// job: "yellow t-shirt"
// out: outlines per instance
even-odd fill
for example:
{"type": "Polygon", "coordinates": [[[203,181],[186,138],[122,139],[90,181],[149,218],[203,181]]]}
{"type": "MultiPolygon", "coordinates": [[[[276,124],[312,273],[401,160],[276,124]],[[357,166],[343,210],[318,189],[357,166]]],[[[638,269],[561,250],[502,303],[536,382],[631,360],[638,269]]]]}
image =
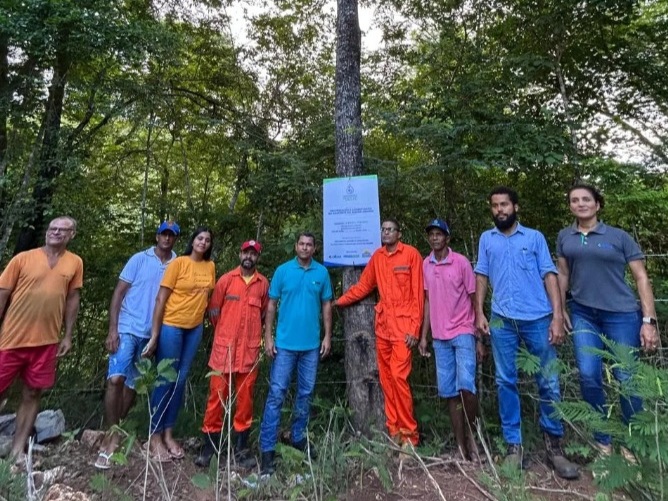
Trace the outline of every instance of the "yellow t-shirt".
{"type": "Polygon", "coordinates": [[[202,323],[209,296],[215,285],[215,264],[211,261],[204,261],[196,262],[188,256],[182,256],[173,260],[168,266],[163,276],[161,286],[169,288],[172,292],[167,301],[163,319],[163,323],[172,326],[189,329],[202,323]]]}
{"type": "Polygon", "coordinates": [[[83,277],[83,263],[80,257],[68,251],[63,254],[53,268],[49,267],[47,255],[42,247],[17,254],[9,263],[0,277],[0,288],[11,290],[9,304],[0,327],[0,350],[42,346],[58,343],[65,313],[66,298],[69,292],[82,287],[83,277]]]}

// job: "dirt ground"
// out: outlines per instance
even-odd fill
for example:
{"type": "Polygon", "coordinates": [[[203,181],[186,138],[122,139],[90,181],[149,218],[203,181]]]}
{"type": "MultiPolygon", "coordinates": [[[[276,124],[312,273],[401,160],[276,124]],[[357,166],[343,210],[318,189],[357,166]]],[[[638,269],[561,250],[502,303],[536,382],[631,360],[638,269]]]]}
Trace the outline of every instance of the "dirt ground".
{"type": "MultiPolygon", "coordinates": [[[[202,470],[191,462],[198,446],[194,441],[186,445],[187,456],[184,460],[161,464],[147,462],[137,445],[130,455],[127,465],[114,465],[110,470],[102,471],[93,466],[96,457],[94,448],[76,441],[63,444],[53,444],[36,456],[40,472],[63,465],[65,472],[59,482],[88,495],[92,500],[107,501],[145,500],[150,501],[174,500],[201,501],[215,501],[216,497],[213,487],[199,486],[192,479],[198,475],[202,477],[202,470]],[[144,495],[145,478],[147,487],[144,495]]],[[[338,499],[354,501],[398,501],[402,500],[439,501],[495,500],[501,497],[492,485],[493,469],[476,463],[457,461],[454,457],[445,456],[437,458],[406,459],[402,462],[395,460],[390,472],[393,488],[387,493],[374,471],[365,472],[352,481],[345,492],[338,499]]],[[[557,478],[541,461],[540,456],[533,456],[523,484],[519,485],[513,498],[552,501],[563,501],[595,498],[596,491],[590,472],[584,467],[579,481],[565,481],[557,478]]],[[[265,497],[249,488],[256,478],[258,471],[234,471],[230,499],[280,499],[274,496],[265,497]]],[[[218,499],[228,499],[226,475],[221,473],[223,487],[218,499]]]]}

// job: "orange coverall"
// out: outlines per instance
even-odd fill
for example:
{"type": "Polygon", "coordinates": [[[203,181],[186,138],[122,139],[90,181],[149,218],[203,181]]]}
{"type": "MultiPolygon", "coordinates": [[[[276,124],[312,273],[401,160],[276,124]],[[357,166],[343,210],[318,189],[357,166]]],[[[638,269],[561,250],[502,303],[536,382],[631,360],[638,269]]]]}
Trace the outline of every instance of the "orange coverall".
{"type": "Polygon", "coordinates": [[[236,407],[233,423],[234,431],[241,432],[250,428],[252,423],[253,392],[258,373],[256,362],[259,356],[262,338],[262,325],[268,302],[268,279],[256,271],[248,284],[243,280],[239,267],[223,275],[218,281],[208,305],[208,311],[219,310],[220,314],[211,318],[215,328],[212,350],[208,367],[222,374],[210,376],[210,389],[202,429],[203,433],[216,433],[222,430],[224,412],[230,390],[230,378],[234,381],[236,392],[236,407]]]}
{"type": "Polygon", "coordinates": [[[398,242],[396,250],[390,254],[384,246],[375,251],[363,272],[358,283],[352,286],[335,302],[339,306],[347,306],[362,299],[377,287],[380,299],[376,306],[375,324],[377,357],[380,383],[384,394],[386,421],[387,428],[392,437],[398,437],[402,443],[409,441],[416,445],[418,440],[417,423],[413,414],[413,401],[410,387],[407,380],[412,368],[412,353],[405,343],[406,334],[419,338],[424,306],[424,290],[422,268],[422,258],[418,250],[411,246],[398,242]]]}

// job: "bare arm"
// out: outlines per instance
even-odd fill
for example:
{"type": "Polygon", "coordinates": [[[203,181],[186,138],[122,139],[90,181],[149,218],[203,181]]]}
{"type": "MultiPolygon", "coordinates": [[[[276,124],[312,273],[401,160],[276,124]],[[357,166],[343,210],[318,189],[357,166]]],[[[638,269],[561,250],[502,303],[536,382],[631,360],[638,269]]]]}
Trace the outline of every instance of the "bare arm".
{"type": "Polygon", "coordinates": [[[122,303],[127,293],[131,286],[129,283],[122,280],[119,280],[113,293],[109,309],[109,322],[108,335],[104,345],[109,353],[114,353],[117,351],[119,343],[118,326],[118,321],[122,303]]]}
{"type": "Polygon", "coordinates": [[[152,319],[151,337],[142,354],[142,356],[147,358],[152,356],[157,347],[157,343],[161,328],[165,310],[166,303],[173,291],[167,287],[161,286],[157,296],[152,319]]]}
{"type": "Polygon", "coordinates": [[[552,306],[553,316],[549,329],[549,340],[552,345],[559,345],[563,342],[564,336],[564,321],[561,295],[556,273],[549,272],[544,276],[544,283],[548,297],[552,306]]]}
{"type": "Polygon", "coordinates": [[[80,305],[80,289],[74,289],[68,293],[66,300],[64,317],[65,331],[64,337],[60,343],[57,356],[61,357],[65,355],[70,351],[72,344],[73,331],[80,305]]]}
{"type": "Polygon", "coordinates": [[[567,310],[566,295],[569,288],[570,280],[570,271],[568,263],[566,259],[560,256],[557,261],[558,276],[557,278],[561,301],[562,313],[564,320],[564,324],[567,329],[572,330],[572,324],[567,310]]]}
{"type": "Polygon", "coordinates": [[[418,347],[420,354],[424,357],[430,357],[430,353],[427,348],[428,344],[428,335],[430,328],[430,306],[428,292],[429,291],[425,291],[424,302],[423,314],[423,318],[420,339],[418,347]]]}
{"type": "MultiPolygon", "coordinates": [[[[629,266],[635,280],[640,300],[643,317],[649,317],[656,318],[656,314],[654,298],[652,287],[643,260],[630,261],[629,266]]],[[[659,339],[657,326],[643,323],[640,332],[641,345],[645,351],[654,351],[659,345],[659,339]]]]}
{"type": "Polygon", "coordinates": [[[488,286],[488,277],[477,273],[476,278],[475,307],[476,327],[479,333],[485,335],[489,335],[490,333],[488,321],[484,313],[484,303],[486,298],[488,286]]]}
{"type": "Polygon", "coordinates": [[[330,353],[331,349],[332,321],[332,301],[323,301],[322,304],[322,313],[324,328],[324,335],[320,351],[321,358],[325,357],[330,353]]]}
{"type": "Polygon", "coordinates": [[[9,289],[0,289],[0,324],[2,322],[7,305],[9,299],[12,291],[9,289]]]}
{"type": "MultiPolygon", "coordinates": [[[[474,333],[476,337],[476,360],[478,364],[482,363],[487,353],[487,347],[483,344],[481,332],[476,329],[474,333]]],[[[471,302],[471,305],[474,311],[474,325],[476,325],[478,316],[476,311],[477,309],[477,299],[476,292],[474,292],[468,295],[471,302]]]]}
{"type": "Polygon", "coordinates": [[[273,359],[276,354],[276,350],[273,337],[273,324],[275,319],[277,307],[277,300],[275,300],[270,298],[267,307],[265,319],[265,331],[264,335],[265,353],[269,358],[273,359]]]}

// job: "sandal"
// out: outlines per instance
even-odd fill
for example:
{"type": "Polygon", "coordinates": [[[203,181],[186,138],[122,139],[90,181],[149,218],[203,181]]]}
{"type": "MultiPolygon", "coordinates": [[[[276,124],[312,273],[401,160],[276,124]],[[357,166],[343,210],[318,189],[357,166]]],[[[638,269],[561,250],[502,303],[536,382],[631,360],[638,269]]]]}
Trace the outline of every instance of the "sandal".
{"type": "Polygon", "coordinates": [[[97,458],[94,464],[95,468],[103,470],[107,470],[111,468],[111,458],[112,454],[107,453],[104,451],[99,451],[97,458]]]}
{"type": "Polygon", "coordinates": [[[149,458],[149,459],[160,463],[164,463],[171,462],[173,458],[172,458],[171,454],[167,451],[167,456],[159,453],[155,453],[150,451],[149,443],[147,442],[142,446],[142,450],[149,458]]]}
{"type": "Polygon", "coordinates": [[[178,447],[173,447],[168,449],[168,452],[172,459],[177,460],[185,458],[185,454],[184,450],[177,446],[178,447]]]}

